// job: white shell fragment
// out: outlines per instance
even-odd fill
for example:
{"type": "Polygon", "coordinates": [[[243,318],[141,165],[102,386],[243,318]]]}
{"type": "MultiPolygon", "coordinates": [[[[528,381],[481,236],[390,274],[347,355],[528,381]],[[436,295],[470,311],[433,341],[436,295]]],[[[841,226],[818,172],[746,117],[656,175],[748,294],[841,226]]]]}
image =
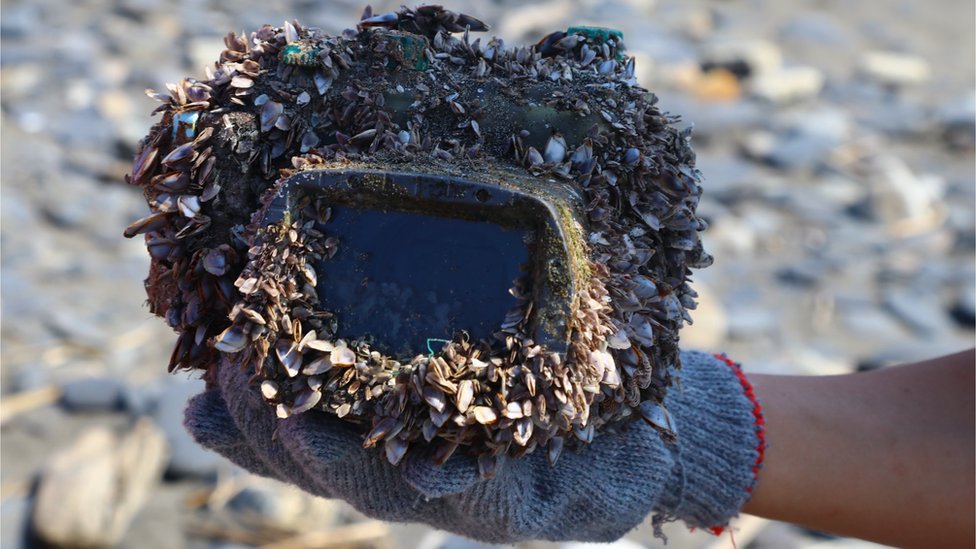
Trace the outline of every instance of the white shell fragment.
{"type": "Polygon", "coordinates": [[[277,396],[279,388],[277,383],[273,381],[269,380],[264,380],[261,384],[261,391],[264,398],[269,400],[273,399],[277,396]]]}

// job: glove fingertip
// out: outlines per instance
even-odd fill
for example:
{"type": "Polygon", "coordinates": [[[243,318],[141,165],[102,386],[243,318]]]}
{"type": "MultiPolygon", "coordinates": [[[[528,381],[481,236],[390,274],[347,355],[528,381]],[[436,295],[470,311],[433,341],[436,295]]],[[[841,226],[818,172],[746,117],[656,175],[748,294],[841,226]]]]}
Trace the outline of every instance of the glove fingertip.
{"type": "Polygon", "coordinates": [[[229,413],[219,390],[211,389],[192,397],[188,402],[184,412],[184,426],[191,435],[199,444],[212,449],[239,445],[244,438],[229,413]]]}
{"type": "Polygon", "coordinates": [[[333,420],[321,412],[308,412],[289,418],[280,423],[279,438],[294,454],[304,456],[306,463],[318,466],[328,466],[343,460],[352,452],[362,447],[362,438],[345,425],[333,420]]]}
{"type": "Polygon", "coordinates": [[[426,497],[431,498],[437,498],[462,493],[481,480],[476,460],[470,456],[462,455],[455,455],[442,465],[437,465],[433,462],[430,451],[424,451],[409,457],[403,467],[403,477],[407,483],[426,497]]]}
{"type": "Polygon", "coordinates": [[[231,417],[224,400],[218,389],[211,389],[195,396],[190,399],[184,411],[184,426],[196,442],[207,448],[220,454],[235,464],[257,475],[283,480],[281,476],[269,467],[247,444],[244,437],[231,417]]]}

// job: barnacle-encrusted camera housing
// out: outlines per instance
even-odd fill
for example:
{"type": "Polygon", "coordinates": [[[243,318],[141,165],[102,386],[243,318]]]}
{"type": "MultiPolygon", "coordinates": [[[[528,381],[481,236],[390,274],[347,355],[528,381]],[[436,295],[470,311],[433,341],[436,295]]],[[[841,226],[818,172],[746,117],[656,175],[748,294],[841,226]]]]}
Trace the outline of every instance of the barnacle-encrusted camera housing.
{"type": "Polygon", "coordinates": [[[491,476],[499,454],[519,455],[543,448],[554,463],[566,443],[586,443],[599,431],[620,428],[631,418],[644,418],[666,437],[674,436],[662,401],[678,363],[678,331],[697,297],[689,285],[690,270],[711,264],[698,236],[705,224],[694,214],[701,191],[688,136],[657,108],[655,96],[638,86],[620,32],[586,26],[555,32],[529,47],[506,47],[500,39],[472,39],[471,32],[488,30],[480,20],[433,5],[374,16],[368,8],[357,28],[332,37],[294,22],[224,39],[227,47],[202,81],[187,79],[159,95],[161,119],[141,144],[129,183],[142,186],[153,214],[128,227],[126,236],[144,233],[152,261],[146,284],[150,308],[180,333],[169,368],[199,368],[212,374],[221,362],[250,370],[254,385],[282,419],[300,413],[330,413],[362,427],[366,447],[382,443],[389,461],[398,463],[412,444],[431,443],[433,460],[443,462],[460,448],[479,457],[483,474],[491,476]]]}

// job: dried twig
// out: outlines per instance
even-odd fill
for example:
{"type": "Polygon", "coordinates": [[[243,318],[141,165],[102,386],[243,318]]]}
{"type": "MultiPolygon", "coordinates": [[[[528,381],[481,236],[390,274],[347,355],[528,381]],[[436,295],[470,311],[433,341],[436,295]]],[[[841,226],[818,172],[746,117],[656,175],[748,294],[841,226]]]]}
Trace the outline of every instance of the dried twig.
{"type": "Polygon", "coordinates": [[[386,523],[379,521],[364,521],[338,527],[327,531],[310,532],[265,545],[262,549],[295,549],[318,548],[332,548],[356,546],[368,543],[373,546],[388,546],[389,529],[386,523]]]}
{"type": "Polygon", "coordinates": [[[40,389],[13,394],[0,399],[0,425],[5,423],[17,415],[52,404],[60,398],[62,392],[57,387],[49,386],[40,389]]]}

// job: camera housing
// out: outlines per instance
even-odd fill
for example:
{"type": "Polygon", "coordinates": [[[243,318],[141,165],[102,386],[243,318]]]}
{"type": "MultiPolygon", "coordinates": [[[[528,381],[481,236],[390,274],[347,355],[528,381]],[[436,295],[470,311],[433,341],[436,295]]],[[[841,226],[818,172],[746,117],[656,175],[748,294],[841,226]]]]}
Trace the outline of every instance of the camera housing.
{"type": "Polygon", "coordinates": [[[146,285],[150,308],[180,333],[169,368],[204,369],[210,379],[221,364],[250,369],[255,387],[282,418],[305,412],[327,412],[362,427],[366,446],[381,445],[396,464],[413,444],[434,444],[433,459],[441,463],[459,448],[479,456],[483,474],[491,476],[496,456],[546,449],[554,463],[565,444],[587,443],[599,431],[623,428],[632,418],[643,418],[668,438],[674,436],[663,402],[673,371],[679,368],[678,331],[695,305],[689,270],[710,265],[698,234],[706,225],[695,213],[701,190],[687,131],[675,129],[676,119],[659,110],[656,97],[638,86],[619,31],[582,26],[551,33],[532,46],[507,47],[501,39],[472,39],[471,33],[488,29],[480,20],[435,5],[379,15],[367,11],[355,29],[333,37],[294,22],[224,39],[227,47],[204,81],[187,79],[158,95],[162,118],[141,144],[128,182],[142,186],[153,213],[126,229],[126,237],[144,233],[152,261],[146,285]]]}

